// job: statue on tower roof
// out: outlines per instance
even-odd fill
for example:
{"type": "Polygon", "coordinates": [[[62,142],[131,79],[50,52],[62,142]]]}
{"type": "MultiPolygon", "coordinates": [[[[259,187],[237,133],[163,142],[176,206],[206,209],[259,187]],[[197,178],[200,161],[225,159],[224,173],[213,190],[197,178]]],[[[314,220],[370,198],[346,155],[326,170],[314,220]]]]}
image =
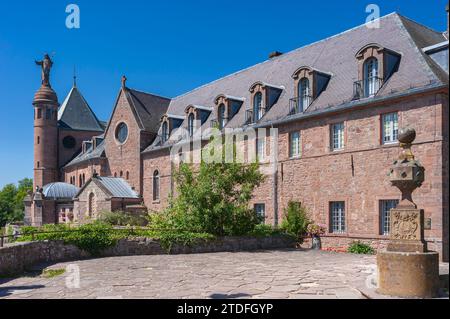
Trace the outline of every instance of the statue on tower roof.
{"type": "Polygon", "coordinates": [[[41,61],[35,61],[36,65],[40,65],[42,69],[41,78],[42,76],[42,85],[51,87],[50,86],[50,71],[53,65],[53,63],[51,59],[48,54],[45,54],[44,59],[41,61]]]}

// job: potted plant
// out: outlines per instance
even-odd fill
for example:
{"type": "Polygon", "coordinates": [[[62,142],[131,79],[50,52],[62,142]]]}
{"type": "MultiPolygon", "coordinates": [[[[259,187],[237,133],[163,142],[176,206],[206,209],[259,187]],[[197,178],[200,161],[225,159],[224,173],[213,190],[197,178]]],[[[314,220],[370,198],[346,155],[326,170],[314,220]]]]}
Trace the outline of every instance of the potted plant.
{"type": "Polygon", "coordinates": [[[317,224],[313,223],[308,225],[307,230],[308,234],[312,237],[312,249],[319,250],[321,249],[321,241],[320,236],[326,233],[326,226],[322,224],[317,224]]]}

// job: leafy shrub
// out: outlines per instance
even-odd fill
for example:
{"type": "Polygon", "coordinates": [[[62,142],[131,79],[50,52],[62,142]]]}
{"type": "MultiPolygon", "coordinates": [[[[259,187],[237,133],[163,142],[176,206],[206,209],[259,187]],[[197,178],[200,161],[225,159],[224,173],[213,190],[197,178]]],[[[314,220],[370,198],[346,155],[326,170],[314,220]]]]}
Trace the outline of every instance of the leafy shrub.
{"type": "Polygon", "coordinates": [[[255,227],[252,231],[247,234],[250,236],[261,237],[265,237],[283,234],[283,232],[281,229],[275,228],[273,226],[265,224],[259,224],[255,226],[255,227]]]}
{"type": "Polygon", "coordinates": [[[179,229],[199,233],[207,233],[218,236],[231,235],[244,235],[252,231],[260,221],[253,209],[249,208],[249,203],[254,189],[263,181],[264,177],[260,172],[257,164],[246,165],[239,163],[206,163],[202,162],[198,170],[194,171],[188,164],[182,164],[175,175],[177,187],[177,197],[170,200],[170,206],[163,214],[157,215],[153,214],[151,218],[151,225],[158,228],[179,229]]]}
{"type": "Polygon", "coordinates": [[[64,241],[65,244],[72,244],[83,250],[87,251],[93,255],[98,255],[103,250],[114,245],[119,237],[117,233],[115,233],[110,225],[100,222],[95,222],[95,223],[83,225],[77,228],[72,229],[67,225],[62,224],[54,225],[45,225],[41,228],[31,227],[22,227],[21,233],[24,235],[19,238],[19,241],[31,241],[34,239],[35,241],[48,240],[59,240],[64,241]]]}
{"type": "Polygon", "coordinates": [[[375,253],[374,249],[369,245],[361,242],[359,241],[354,241],[349,245],[348,250],[349,253],[358,254],[369,254],[371,255],[375,253]]]}
{"type": "Polygon", "coordinates": [[[60,240],[67,244],[75,245],[79,248],[88,252],[92,255],[98,255],[104,250],[115,245],[119,239],[134,237],[143,237],[159,239],[162,247],[169,251],[176,244],[191,246],[197,242],[214,239],[214,236],[206,233],[198,233],[182,231],[164,230],[138,229],[127,228],[121,229],[115,229],[110,225],[98,221],[93,223],[80,226],[76,228],[71,228],[65,225],[46,225],[40,228],[34,227],[23,227],[19,241],[27,241],[56,240],[60,240]],[[55,232],[53,233],[39,233],[41,232],[55,232]]]}
{"type": "Polygon", "coordinates": [[[148,221],[145,216],[134,214],[127,212],[116,211],[116,212],[103,211],[99,215],[98,220],[113,226],[143,226],[147,225],[148,221]]]}
{"type": "Polygon", "coordinates": [[[282,222],[281,227],[285,232],[297,238],[302,242],[302,238],[307,232],[307,227],[311,222],[307,215],[307,212],[305,208],[301,206],[301,204],[297,202],[290,201],[287,208],[284,212],[284,218],[282,222]]]}

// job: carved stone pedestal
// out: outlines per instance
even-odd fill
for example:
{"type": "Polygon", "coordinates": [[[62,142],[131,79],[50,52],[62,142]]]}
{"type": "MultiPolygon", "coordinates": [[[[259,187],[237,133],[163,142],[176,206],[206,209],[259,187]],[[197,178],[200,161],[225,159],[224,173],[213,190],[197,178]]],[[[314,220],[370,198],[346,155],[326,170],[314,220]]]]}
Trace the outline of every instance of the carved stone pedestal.
{"type": "Polygon", "coordinates": [[[392,209],[390,213],[391,219],[390,218],[391,239],[387,247],[387,251],[396,252],[427,252],[427,246],[424,237],[424,211],[413,207],[409,208],[400,208],[392,209]]]}

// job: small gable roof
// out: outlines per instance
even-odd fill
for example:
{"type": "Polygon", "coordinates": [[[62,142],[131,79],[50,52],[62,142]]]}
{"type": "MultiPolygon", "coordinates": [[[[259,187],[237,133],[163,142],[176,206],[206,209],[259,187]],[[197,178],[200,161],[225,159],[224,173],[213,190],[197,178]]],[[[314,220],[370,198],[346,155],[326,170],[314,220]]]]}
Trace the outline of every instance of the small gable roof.
{"type": "MultiPolygon", "coordinates": [[[[85,161],[90,160],[102,158],[105,158],[105,143],[106,142],[102,141],[94,149],[92,145],[83,153],[83,151],[79,154],[73,159],[68,163],[64,166],[67,167],[81,163],[85,161]]],[[[103,138],[102,134],[101,136],[95,138],[103,138]]]]}
{"type": "Polygon", "coordinates": [[[91,131],[103,131],[104,127],[103,123],[99,121],[94,113],[76,86],[73,86],[63,103],[58,111],[58,123],[60,127],[74,130],[91,131]]]}
{"type": "Polygon", "coordinates": [[[139,199],[139,196],[123,178],[107,177],[94,176],[79,190],[75,198],[78,198],[80,195],[89,184],[93,182],[107,194],[109,198],[118,198],[135,199],[139,199]]]}

